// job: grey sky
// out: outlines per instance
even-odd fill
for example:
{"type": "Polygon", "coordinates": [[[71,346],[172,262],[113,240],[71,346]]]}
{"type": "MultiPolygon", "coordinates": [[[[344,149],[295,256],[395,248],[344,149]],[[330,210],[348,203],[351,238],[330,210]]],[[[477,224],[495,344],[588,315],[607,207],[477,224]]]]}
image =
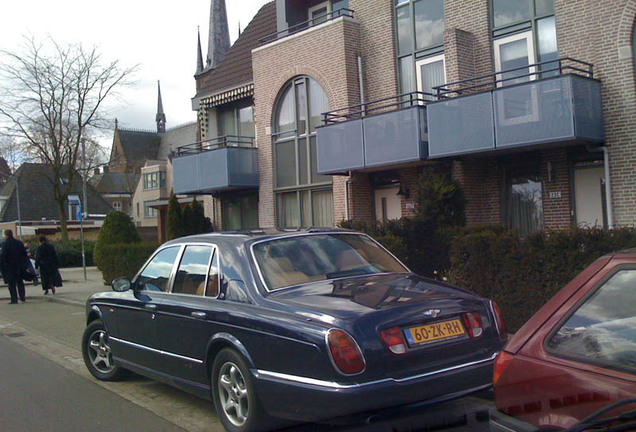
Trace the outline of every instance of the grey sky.
{"type": "MultiPolygon", "coordinates": [[[[190,98],[195,94],[195,82],[197,26],[200,26],[204,60],[207,49],[210,0],[191,0],[179,1],[157,0],[112,0],[106,3],[82,0],[24,0],[20,2],[5,2],[0,15],[0,50],[19,51],[24,35],[33,34],[38,41],[50,34],[58,43],[81,43],[88,47],[97,45],[105,60],[119,60],[125,66],[140,65],[136,77],[138,84],[133,88],[123,90],[119,102],[110,108],[111,117],[118,119],[121,126],[140,129],[155,129],[156,97],[157,80],[161,81],[162,100],[168,128],[196,120],[195,114],[191,109],[190,98]]],[[[237,38],[239,22],[243,30],[266,0],[226,0],[231,42],[237,38]]]]}

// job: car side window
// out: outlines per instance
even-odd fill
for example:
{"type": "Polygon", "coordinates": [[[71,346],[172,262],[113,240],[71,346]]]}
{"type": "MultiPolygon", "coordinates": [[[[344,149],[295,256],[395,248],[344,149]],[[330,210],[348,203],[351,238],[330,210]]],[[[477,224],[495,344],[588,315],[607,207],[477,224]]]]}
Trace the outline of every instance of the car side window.
{"type": "Polygon", "coordinates": [[[138,289],[154,291],[166,291],[172,269],[180,248],[176,246],[164,249],[157,253],[142,271],[136,282],[138,289]]]}
{"type": "Polygon", "coordinates": [[[206,294],[205,295],[209,297],[217,297],[219,293],[220,282],[219,273],[219,265],[218,250],[216,250],[213,257],[209,272],[206,294]]]}
{"type": "Polygon", "coordinates": [[[208,271],[210,264],[210,259],[213,253],[213,246],[187,245],[183,254],[176,276],[172,291],[174,293],[197,295],[205,296],[208,271]]]}
{"type": "Polygon", "coordinates": [[[547,347],[551,353],[568,357],[573,357],[584,362],[595,363],[620,369],[626,369],[633,373],[636,369],[636,302],[634,302],[634,295],[636,288],[636,270],[621,270],[616,273],[593,293],[567,320],[548,341],[547,347]]]}

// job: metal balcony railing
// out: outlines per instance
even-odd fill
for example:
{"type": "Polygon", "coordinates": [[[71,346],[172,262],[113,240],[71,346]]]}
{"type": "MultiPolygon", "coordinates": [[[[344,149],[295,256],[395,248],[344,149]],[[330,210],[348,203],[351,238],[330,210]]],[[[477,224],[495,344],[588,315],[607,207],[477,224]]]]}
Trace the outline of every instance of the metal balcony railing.
{"type": "Polygon", "coordinates": [[[254,148],[254,138],[252,137],[229,135],[221,136],[211,139],[190,144],[178,147],[176,150],[175,155],[177,157],[224,148],[228,147],[245,148],[254,148]]]}
{"type": "Polygon", "coordinates": [[[436,99],[441,100],[450,97],[476,93],[484,91],[492,90],[499,87],[541,79],[568,74],[575,74],[591,78],[593,78],[593,64],[567,57],[554,60],[531,64],[529,65],[474,77],[441,85],[434,87],[436,99]],[[527,71],[529,72],[519,74],[515,73],[521,71],[527,71]]]}
{"type": "Polygon", "coordinates": [[[402,94],[339,109],[323,113],[322,114],[325,125],[351,120],[359,119],[368,115],[378,114],[384,112],[417,106],[421,106],[433,101],[437,100],[437,96],[433,94],[424,92],[411,92],[402,94]]]}
{"type": "Polygon", "coordinates": [[[302,31],[316,25],[342,17],[354,18],[354,11],[349,9],[338,9],[310,20],[305,21],[288,27],[287,29],[271,34],[259,39],[259,44],[264,45],[302,31]]]}

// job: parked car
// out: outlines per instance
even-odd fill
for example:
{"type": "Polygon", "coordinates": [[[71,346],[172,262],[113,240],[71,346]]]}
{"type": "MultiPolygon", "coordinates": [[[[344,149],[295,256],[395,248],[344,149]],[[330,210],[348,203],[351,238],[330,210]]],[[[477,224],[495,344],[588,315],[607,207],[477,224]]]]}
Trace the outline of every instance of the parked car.
{"type": "Polygon", "coordinates": [[[123,278],[113,281],[113,291],[93,295],[86,303],[87,324],[82,343],[85,365],[98,380],[116,380],[128,369],[212,399],[221,421],[228,431],[249,431],[262,428],[272,417],[296,421],[311,421],[422,401],[434,402],[454,398],[491,387],[493,361],[507,337],[499,309],[493,302],[456,287],[417,276],[367,235],[344,230],[312,230],[300,232],[259,234],[208,234],[172,240],[159,248],[132,281],[123,278]]]}
{"type": "Polygon", "coordinates": [[[494,371],[494,386],[496,410],[491,413],[490,425],[492,431],[533,431],[543,427],[558,430],[568,428],[584,420],[587,423],[636,409],[636,403],[622,403],[636,397],[636,249],[601,257],[584,270],[539,310],[509,341],[496,359],[494,371]],[[587,416],[613,404],[619,405],[591,419],[587,416]]]}

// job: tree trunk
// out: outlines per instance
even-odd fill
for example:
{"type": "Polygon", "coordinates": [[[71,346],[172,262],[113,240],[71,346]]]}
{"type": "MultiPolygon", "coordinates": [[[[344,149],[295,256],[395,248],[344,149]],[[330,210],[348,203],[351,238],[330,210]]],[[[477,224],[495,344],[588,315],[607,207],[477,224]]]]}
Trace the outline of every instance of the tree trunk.
{"type": "Polygon", "coordinates": [[[63,242],[68,240],[67,220],[67,217],[64,210],[65,210],[64,205],[66,201],[64,200],[58,200],[57,203],[58,203],[58,207],[60,219],[60,229],[63,242]]]}

